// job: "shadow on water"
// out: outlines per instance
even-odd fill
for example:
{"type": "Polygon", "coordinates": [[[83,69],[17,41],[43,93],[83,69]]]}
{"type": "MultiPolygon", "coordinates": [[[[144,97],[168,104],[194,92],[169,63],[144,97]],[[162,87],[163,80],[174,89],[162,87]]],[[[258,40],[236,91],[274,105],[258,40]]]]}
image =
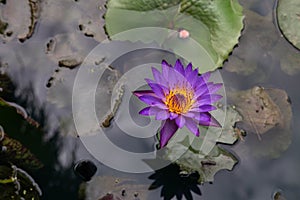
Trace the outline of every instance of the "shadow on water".
{"type": "Polygon", "coordinates": [[[201,193],[198,182],[197,182],[199,178],[199,174],[198,173],[186,174],[182,173],[179,166],[175,164],[172,164],[162,169],[155,171],[155,173],[149,176],[149,180],[150,179],[155,181],[150,185],[149,190],[154,190],[159,188],[162,187],[161,190],[160,196],[165,200],[172,200],[175,196],[177,200],[181,200],[184,198],[183,197],[188,200],[193,200],[192,192],[198,195],[201,195],[201,193]]]}

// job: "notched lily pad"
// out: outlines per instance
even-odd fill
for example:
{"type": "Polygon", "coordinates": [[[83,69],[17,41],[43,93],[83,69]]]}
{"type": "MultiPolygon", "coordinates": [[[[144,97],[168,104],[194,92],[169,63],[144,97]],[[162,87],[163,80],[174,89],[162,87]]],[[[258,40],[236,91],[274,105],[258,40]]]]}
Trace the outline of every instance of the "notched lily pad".
{"type": "Polygon", "coordinates": [[[40,8],[39,1],[35,0],[20,1],[14,0],[10,0],[2,7],[0,8],[1,12],[0,18],[2,18],[8,25],[8,26],[4,32],[4,39],[6,40],[10,40],[15,37],[17,37],[21,43],[28,39],[32,36],[36,27],[36,24],[39,17],[40,8]]]}
{"type": "Polygon", "coordinates": [[[199,55],[188,59],[194,63],[194,65],[198,67],[201,73],[220,67],[238,41],[243,24],[242,21],[243,19],[242,8],[236,0],[198,1],[197,2],[190,0],[186,1],[174,0],[155,1],[149,0],[137,0],[133,1],[127,0],[109,0],[107,4],[107,11],[105,15],[106,24],[105,27],[108,34],[112,39],[116,39],[149,42],[149,38],[164,46],[167,50],[169,48],[177,54],[184,51],[193,52],[191,45],[191,41],[189,37],[193,38],[196,42],[201,45],[213,60],[213,66],[202,66],[201,59],[199,61],[199,55]],[[136,28],[143,28],[146,27],[159,27],[175,30],[179,34],[169,35],[167,30],[161,32],[158,37],[151,38],[152,32],[148,31],[138,35],[130,35],[124,38],[118,38],[115,34],[128,30],[136,28]],[[180,36],[182,30],[189,33],[187,37],[180,36]],[[171,38],[172,42],[169,41],[171,38]]]}
{"type": "Polygon", "coordinates": [[[287,39],[290,42],[296,47],[300,50],[300,31],[299,33],[300,27],[300,2],[297,0],[279,0],[277,6],[277,18],[279,26],[284,35],[287,39]]]}
{"type": "Polygon", "coordinates": [[[291,142],[291,135],[292,133],[290,129],[292,114],[289,98],[284,90],[270,88],[266,89],[257,86],[253,88],[245,91],[236,92],[228,96],[236,106],[236,108],[242,116],[243,118],[242,122],[237,124],[237,126],[245,130],[247,133],[255,133],[255,138],[254,135],[248,134],[245,139],[245,143],[238,146],[243,146],[248,149],[248,151],[256,155],[278,157],[280,153],[286,150],[291,142]]]}
{"type": "MultiPolygon", "coordinates": [[[[206,155],[195,149],[191,147],[182,155],[180,157],[176,162],[180,167],[182,171],[189,173],[198,172],[200,176],[198,182],[202,184],[202,183],[207,182],[212,182],[214,179],[214,175],[219,171],[223,169],[232,170],[234,166],[238,161],[236,157],[232,154],[228,152],[220,147],[216,145],[209,154],[206,155]]],[[[169,159],[173,159],[172,157],[177,155],[178,152],[183,153],[179,150],[183,148],[183,144],[178,143],[171,147],[173,148],[168,148],[167,156],[169,159]]]]}
{"type": "Polygon", "coordinates": [[[31,176],[23,170],[13,165],[11,166],[0,165],[0,199],[30,199],[39,200],[42,194],[41,190],[37,184],[31,176]]]}
{"type": "Polygon", "coordinates": [[[166,147],[166,152],[164,156],[165,159],[175,161],[180,167],[184,171],[190,174],[194,172],[198,172],[200,176],[198,181],[199,183],[212,182],[216,173],[223,169],[232,170],[238,159],[234,155],[218,146],[217,143],[232,144],[238,139],[238,135],[236,134],[235,127],[236,123],[241,120],[241,116],[231,107],[228,106],[226,110],[226,115],[222,114],[225,110],[226,106],[219,105],[219,113],[214,115],[216,119],[225,118],[223,129],[211,127],[207,128],[200,127],[200,137],[196,137],[186,129],[181,129],[181,132],[176,134],[170,141],[166,147]]]}
{"type": "Polygon", "coordinates": [[[146,185],[140,184],[135,180],[132,179],[118,178],[107,176],[97,176],[99,177],[94,177],[91,181],[87,183],[86,188],[85,197],[86,195],[86,200],[93,200],[97,199],[102,200],[122,200],[143,199],[147,199],[148,195],[148,186],[146,185]]]}

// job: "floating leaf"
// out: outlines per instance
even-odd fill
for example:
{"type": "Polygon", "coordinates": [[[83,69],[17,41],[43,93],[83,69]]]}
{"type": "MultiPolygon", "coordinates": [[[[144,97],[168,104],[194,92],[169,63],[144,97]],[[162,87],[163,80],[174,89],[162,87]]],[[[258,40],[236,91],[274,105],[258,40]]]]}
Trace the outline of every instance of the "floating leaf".
{"type": "Polygon", "coordinates": [[[236,109],[239,111],[243,118],[243,120],[236,126],[243,128],[248,133],[255,133],[255,135],[248,134],[244,142],[237,147],[238,151],[243,151],[242,148],[252,154],[259,156],[279,157],[281,153],[286,150],[291,142],[291,135],[292,133],[290,128],[292,116],[291,106],[286,92],[282,90],[270,88],[266,89],[259,87],[255,87],[248,90],[236,92],[233,94],[229,94],[230,99],[236,105],[236,109]]]}
{"type": "Polygon", "coordinates": [[[0,199],[30,199],[39,200],[42,193],[39,187],[35,182],[31,176],[23,170],[14,166],[9,167],[4,165],[0,165],[0,199]]]}
{"type": "Polygon", "coordinates": [[[279,26],[282,31],[284,35],[293,45],[299,49],[300,49],[300,31],[299,33],[300,27],[300,19],[299,21],[300,15],[300,11],[299,13],[300,7],[300,2],[297,0],[279,0],[277,6],[277,18],[279,26]]]}
{"type": "Polygon", "coordinates": [[[220,66],[237,43],[243,24],[242,8],[236,0],[199,1],[195,2],[191,0],[186,1],[174,0],[164,0],[159,2],[150,0],[137,0],[133,1],[129,0],[109,0],[107,4],[107,11],[105,15],[106,25],[105,27],[107,32],[112,39],[118,39],[135,41],[140,40],[146,42],[153,40],[160,44],[167,49],[170,48],[176,53],[189,52],[185,54],[195,66],[198,66],[201,73],[214,69],[220,66]],[[199,53],[195,55],[195,46],[190,38],[194,39],[199,44],[200,44],[213,60],[213,64],[207,67],[199,57],[199,53]],[[128,30],[146,27],[156,27],[167,28],[161,29],[157,36],[158,30],[145,29],[143,33],[138,31],[123,38],[115,34],[128,30]],[[184,39],[179,36],[181,30],[186,30],[190,37],[184,39]],[[166,29],[170,29],[176,31],[175,35],[166,29]]]}
{"type": "MultiPolygon", "coordinates": [[[[214,147],[210,153],[206,155],[195,149],[189,146],[189,150],[184,153],[176,162],[181,168],[181,170],[185,171],[189,173],[198,172],[200,176],[198,181],[199,183],[210,182],[214,181],[214,176],[219,170],[225,169],[232,170],[234,166],[237,162],[237,158],[232,154],[223,149],[218,146],[214,146],[214,147]]],[[[168,147],[167,157],[172,160],[172,156],[177,156],[177,152],[182,153],[181,149],[185,146],[183,144],[177,143],[170,148],[168,147]]]]}
{"type": "Polygon", "coordinates": [[[226,116],[223,112],[226,107],[219,107],[219,113],[214,115],[216,119],[221,118],[226,118],[224,125],[222,129],[213,127],[206,128],[200,127],[200,131],[201,133],[199,137],[196,137],[185,128],[179,130],[175,135],[170,141],[167,146],[167,150],[165,156],[166,159],[171,160],[176,160],[176,162],[181,168],[181,169],[190,173],[197,171],[200,174],[199,183],[208,182],[212,182],[214,176],[219,170],[224,169],[232,170],[237,161],[237,159],[230,153],[216,145],[217,142],[228,144],[233,144],[237,140],[237,136],[235,132],[234,127],[237,122],[241,120],[241,116],[231,107],[227,107],[226,116]]]}

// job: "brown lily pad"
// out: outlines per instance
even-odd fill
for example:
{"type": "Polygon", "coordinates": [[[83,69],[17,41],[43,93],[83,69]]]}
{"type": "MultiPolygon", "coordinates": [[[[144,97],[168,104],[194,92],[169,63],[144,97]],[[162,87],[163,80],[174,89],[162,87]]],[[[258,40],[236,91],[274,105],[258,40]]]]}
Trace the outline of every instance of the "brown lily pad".
{"type": "Polygon", "coordinates": [[[243,119],[237,126],[245,130],[248,134],[243,145],[238,146],[243,146],[244,150],[248,151],[256,155],[276,157],[280,156],[281,152],[286,150],[291,142],[291,125],[292,113],[290,101],[288,96],[284,90],[273,88],[269,88],[265,89],[257,86],[248,90],[236,92],[229,95],[230,100],[235,104],[238,112],[242,115],[243,119]]]}

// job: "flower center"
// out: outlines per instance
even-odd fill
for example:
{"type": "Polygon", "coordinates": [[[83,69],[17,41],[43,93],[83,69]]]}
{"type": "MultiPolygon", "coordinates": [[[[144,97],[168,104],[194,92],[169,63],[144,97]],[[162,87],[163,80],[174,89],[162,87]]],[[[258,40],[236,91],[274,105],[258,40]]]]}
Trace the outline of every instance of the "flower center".
{"type": "Polygon", "coordinates": [[[190,109],[194,102],[192,99],[193,95],[193,92],[189,91],[184,88],[180,88],[182,89],[175,89],[170,91],[166,96],[165,104],[166,104],[170,112],[172,112],[178,114],[186,113],[190,109]]]}

